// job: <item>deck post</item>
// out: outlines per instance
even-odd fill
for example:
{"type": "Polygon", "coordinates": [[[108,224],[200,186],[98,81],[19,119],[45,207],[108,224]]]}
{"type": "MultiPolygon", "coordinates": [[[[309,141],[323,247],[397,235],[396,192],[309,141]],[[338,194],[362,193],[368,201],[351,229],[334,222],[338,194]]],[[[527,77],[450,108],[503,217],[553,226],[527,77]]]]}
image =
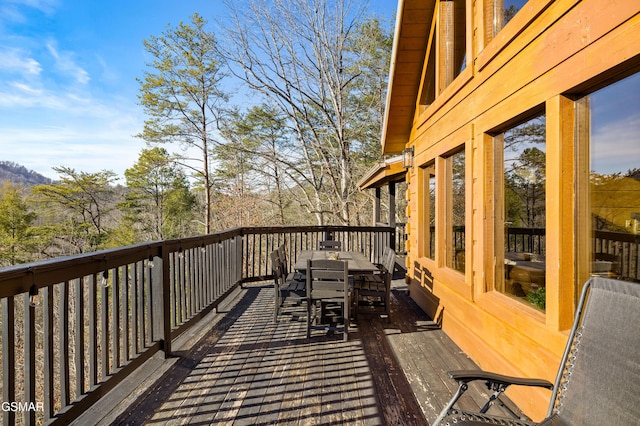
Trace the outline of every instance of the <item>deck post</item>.
{"type": "Polygon", "coordinates": [[[236,283],[240,282],[242,288],[243,276],[243,267],[242,269],[243,261],[243,235],[237,235],[234,240],[235,246],[235,271],[234,278],[236,283]]]}
{"type": "Polygon", "coordinates": [[[380,223],[381,217],[381,188],[376,186],[375,191],[375,196],[373,210],[373,222],[372,226],[376,226],[380,223]]]}
{"type": "Polygon", "coordinates": [[[388,189],[388,205],[389,203],[388,212],[388,224],[391,228],[396,226],[396,185],[395,181],[390,181],[388,189]]]}
{"type": "Polygon", "coordinates": [[[161,267],[161,306],[158,306],[162,320],[162,349],[164,352],[165,359],[170,358],[172,353],[171,346],[172,341],[171,334],[171,308],[170,285],[170,269],[169,250],[162,246],[160,247],[161,267]]]}

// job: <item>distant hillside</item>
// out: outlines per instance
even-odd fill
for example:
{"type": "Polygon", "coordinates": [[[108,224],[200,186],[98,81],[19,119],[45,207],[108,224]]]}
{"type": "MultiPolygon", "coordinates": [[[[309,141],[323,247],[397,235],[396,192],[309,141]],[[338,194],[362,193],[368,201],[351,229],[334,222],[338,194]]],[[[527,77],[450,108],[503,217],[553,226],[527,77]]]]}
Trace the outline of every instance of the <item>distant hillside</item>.
{"type": "Polygon", "coordinates": [[[8,161],[0,161],[0,182],[9,181],[22,184],[29,186],[35,185],[52,183],[52,180],[34,171],[28,169],[21,165],[8,161]]]}

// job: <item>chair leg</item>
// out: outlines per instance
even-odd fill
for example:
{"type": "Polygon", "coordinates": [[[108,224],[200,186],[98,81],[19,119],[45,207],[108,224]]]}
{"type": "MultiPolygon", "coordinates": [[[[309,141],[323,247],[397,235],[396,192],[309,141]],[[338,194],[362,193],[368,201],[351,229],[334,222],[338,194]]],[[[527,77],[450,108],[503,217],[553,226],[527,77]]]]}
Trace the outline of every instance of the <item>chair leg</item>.
{"type": "Polygon", "coordinates": [[[277,322],[278,318],[280,301],[279,298],[279,290],[277,286],[274,286],[275,290],[274,297],[274,322],[277,322]]]}
{"type": "Polygon", "coordinates": [[[345,297],[343,305],[343,326],[344,324],[343,341],[347,342],[348,338],[348,333],[350,321],[350,307],[351,301],[349,296],[348,293],[345,297]]]}
{"type": "Polygon", "coordinates": [[[307,308],[306,327],[306,331],[307,339],[310,338],[311,332],[311,317],[312,303],[310,299],[307,299],[307,308]]]}
{"type": "Polygon", "coordinates": [[[358,319],[358,309],[359,297],[359,293],[357,288],[356,287],[353,291],[353,298],[350,304],[352,309],[353,309],[353,313],[352,314],[355,321],[359,320],[358,319]]]}
{"type": "Polygon", "coordinates": [[[385,305],[385,310],[388,320],[390,320],[390,294],[388,291],[385,296],[385,301],[384,299],[385,305]]]}

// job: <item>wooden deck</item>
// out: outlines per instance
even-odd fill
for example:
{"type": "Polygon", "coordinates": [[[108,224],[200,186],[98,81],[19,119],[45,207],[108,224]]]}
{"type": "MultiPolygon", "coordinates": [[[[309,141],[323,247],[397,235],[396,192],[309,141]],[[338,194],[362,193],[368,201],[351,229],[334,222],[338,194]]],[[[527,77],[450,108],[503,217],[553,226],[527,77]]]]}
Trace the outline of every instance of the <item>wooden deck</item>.
{"type": "MultiPolygon", "coordinates": [[[[243,425],[266,424],[300,424],[425,425],[433,421],[445,402],[455,390],[455,385],[445,374],[449,369],[474,368],[473,364],[457,347],[407,296],[403,280],[397,280],[393,289],[391,321],[368,314],[361,315],[349,336],[349,341],[343,343],[341,335],[332,336],[316,330],[309,341],[305,336],[304,307],[293,306],[286,310],[278,323],[273,323],[273,288],[270,284],[248,286],[232,295],[224,306],[204,319],[198,330],[184,337],[176,348],[173,359],[153,358],[146,368],[118,387],[76,421],[76,424],[224,424],[243,425]]],[[[481,397],[486,398],[486,392],[478,385],[461,402],[466,408],[477,407],[481,397]]]]}

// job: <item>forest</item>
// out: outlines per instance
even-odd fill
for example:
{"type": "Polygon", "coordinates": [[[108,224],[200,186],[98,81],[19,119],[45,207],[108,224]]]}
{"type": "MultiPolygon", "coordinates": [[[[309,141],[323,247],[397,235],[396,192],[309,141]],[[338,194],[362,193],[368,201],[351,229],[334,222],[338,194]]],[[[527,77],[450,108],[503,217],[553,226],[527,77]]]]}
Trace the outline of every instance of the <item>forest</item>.
{"type": "Polygon", "coordinates": [[[238,226],[303,225],[323,224],[358,225],[371,223],[371,195],[359,191],[356,184],[367,169],[382,159],[379,147],[392,42],[392,23],[367,15],[364,2],[307,0],[303,2],[255,0],[247,4],[227,2],[233,20],[215,26],[198,14],[143,41],[148,60],[139,81],[139,105],[145,116],[144,126],[136,136],[147,143],[132,167],[125,171],[124,180],[108,169],[93,174],[61,165],[51,165],[57,176],[56,180],[32,185],[7,177],[0,186],[0,266],[4,266],[150,241],[209,233],[238,226]]]}

